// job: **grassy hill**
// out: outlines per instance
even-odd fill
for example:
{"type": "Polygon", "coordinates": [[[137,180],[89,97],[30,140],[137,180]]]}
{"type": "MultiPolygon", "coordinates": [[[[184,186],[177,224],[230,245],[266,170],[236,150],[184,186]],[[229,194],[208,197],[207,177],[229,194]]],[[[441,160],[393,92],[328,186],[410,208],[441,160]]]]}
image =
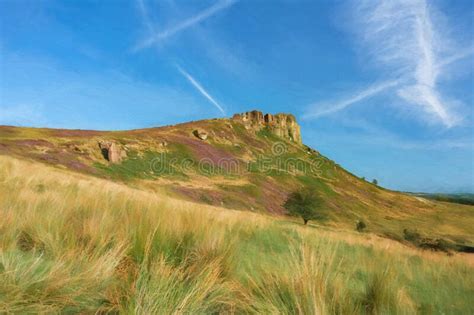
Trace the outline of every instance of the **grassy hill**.
{"type": "Polygon", "coordinates": [[[231,209],[279,215],[284,214],[283,204],[289,193],[302,187],[308,187],[318,192],[325,201],[324,208],[327,219],[317,224],[337,229],[354,230],[357,220],[366,222],[368,232],[403,242],[410,242],[419,246],[438,247],[457,250],[470,250],[474,244],[472,229],[474,222],[474,206],[441,202],[381,188],[351,174],[337,164],[311,148],[276,136],[266,128],[258,130],[249,129],[242,123],[229,119],[214,119],[158,128],[111,132],[95,131],[0,127],[0,154],[32,160],[125,184],[131,187],[152,192],[158,191],[184,200],[231,209]],[[105,159],[98,142],[114,142],[124,155],[120,163],[111,163],[105,159]],[[194,135],[197,130],[204,130],[209,137],[203,141],[194,135]]]}
{"type": "Polygon", "coordinates": [[[320,226],[304,226],[285,217],[256,212],[240,211],[172,198],[166,191],[144,189],[134,182],[125,184],[9,156],[0,156],[0,313],[98,313],[183,314],[241,313],[250,314],[383,314],[391,313],[452,314],[472,314],[474,310],[471,299],[474,292],[472,255],[456,253],[450,256],[438,252],[422,251],[376,235],[320,226]]]}
{"type": "Polygon", "coordinates": [[[470,205],[474,205],[474,194],[468,193],[447,194],[445,193],[410,193],[410,194],[428,199],[447,202],[462,204],[470,205]]]}

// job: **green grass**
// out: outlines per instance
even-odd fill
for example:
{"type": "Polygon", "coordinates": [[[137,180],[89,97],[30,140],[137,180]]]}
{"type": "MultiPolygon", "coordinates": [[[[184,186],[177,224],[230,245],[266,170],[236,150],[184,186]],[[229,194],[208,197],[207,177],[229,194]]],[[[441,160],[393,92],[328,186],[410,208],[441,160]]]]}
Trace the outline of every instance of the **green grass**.
{"type": "Polygon", "coordinates": [[[19,156],[125,183],[131,187],[160,190],[167,189],[179,197],[207,204],[221,205],[222,200],[226,208],[244,209],[262,212],[282,213],[282,199],[269,204],[268,199],[286,195],[302,187],[312,188],[322,195],[329,215],[325,225],[346,230],[353,230],[357,221],[363,219],[367,224],[367,231],[402,241],[404,229],[417,229],[427,237],[434,239],[444,239],[455,244],[457,248],[474,248],[474,236],[471,231],[474,224],[474,207],[452,203],[440,202],[392,191],[373,185],[354,176],[332,161],[304,146],[289,142],[272,134],[268,128],[256,133],[253,129],[246,129],[244,125],[235,121],[222,119],[202,121],[170,127],[128,131],[86,133],[79,136],[70,131],[27,128],[1,128],[0,133],[0,145],[6,146],[8,154],[19,156]],[[207,165],[200,171],[192,148],[179,142],[183,136],[195,137],[190,133],[197,128],[201,128],[209,132],[209,139],[202,143],[202,150],[207,145],[217,148],[219,152],[236,159],[240,164],[241,172],[226,171],[222,168],[214,170],[207,165]],[[97,142],[102,139],[112,140],[129,148],[128,157],[121,164],[109,164],[100,153],[97,142]],[[22,144],[16,140],[46,140],[52,144],[47,147],[38,147],[22,144]],[[227,182],[234,179],[238,180],[235,189],[226,189],[221,185],[221,179],[227,182]],[[276,143],[286,145],[286,150],[279,155],[271,149],[276,143]],[[170,184],[160,187],[153,182],[161,179],[170,184]],[[174,190],[179,184],[190,189],[174,190]],[[259,189],[253,190],[244,185],[256,185],[259,189]],[[169,144],[164,147],[159,145],[165,140],[169,144]],[[293,163],[297,160],[296,167],[287,167],[293,163]],[[184,160],[192,163],[184,165],[180,163],[184,160]],[[205,196],[211,190],[213,196],[205,196]],[[316,172],[311,172],[312,167],[316,167],[316,172]],[[165,157],[159,152],[166,152],[165,157]]]}
{"type": "Polygon", "coordinates": [[[95,178],[72,174],[39,165],[2,157],[0,161],[0,216],[0,313],[84,313],[109,312],[147,314],[215,314],[219,313],[262,314],[472,314],[474,310],[471,300],[474,293],[473,267],[461,256],[420,251],[366,234],[332,231],[312,225],[304,227],[300,224],[252,213],[221,209],[180,201],[95,178]]]}
{"type": "Polygon", "coordinates": [[[109,164],[95,163],[94,166],[104,174],[110,178],[128,181],[135,179],[154,179],[160,177],[167,177],[181,179],[187,179],[186,173],[192,171],[197,172],[195,159],[188,149],[188,148],[180,144],[172,144],[166,152],[143,151],[145,152],[129,151],[126,158],[120,164],[109,164]],[[191,168],[187,164],[183,164],[183,161],[190,161],[191,168]]]}
{"type": "Polygon", "coordinates": [[[222,184],[217,186],[226,192],[237,193],[235,194],[249,196],[254,198],[258,198],[261,197],[261,191],[260,187],[257,186],[252,184],[240,185],[224,185],[222,184]]]}
{"type": "Polygon", "coordinates": [[[267,140],[274,142],[280,141],[281,143],[282,139],[281,138],[272,133],[272,131],[267,127],[262,128],[262,129],[257,131],[256,135],[261,138],[267,140]]]}

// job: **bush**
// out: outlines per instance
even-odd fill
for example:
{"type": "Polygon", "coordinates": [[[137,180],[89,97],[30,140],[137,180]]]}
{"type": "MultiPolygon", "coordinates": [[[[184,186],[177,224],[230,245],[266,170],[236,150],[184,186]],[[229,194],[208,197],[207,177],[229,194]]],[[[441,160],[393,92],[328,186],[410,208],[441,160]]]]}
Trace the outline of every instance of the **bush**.
{"type": "Polygon", "coordinates": [[[418,247],[422,248],[423,249],[435,251],[449,252],[449,250],[453,248],[452,247],[450,243],[449,244],[446,240],[439,238],[440,239],[423,238],[419,243],[418,247]]]}
{"type": "Polygon", "coordinates": [[[441,238],[436,238],[436,239],[428,237],[423,237],[416,231],[411,230],[407,229],[403,229],[404,239],[408,241],[414,245],[422,249],[436,251],[448,252],[451,250],[457,250],[458,248],[453,244],[441,238]]]}
{"type": "Polygon", "coordinates": [[[403,232],[404,239],[412,243],[415,243],[419,241],[421,237],[419,233],[416,231],[408,229],[404,229],[403,232]]]}
{"type": "Polygon", "coordinates": [[[360,220],[358,221],[357,221],[356,225],[356,229],[358,232],[362,232],[366,227],[366,225],[364,221],[360,220]]]}

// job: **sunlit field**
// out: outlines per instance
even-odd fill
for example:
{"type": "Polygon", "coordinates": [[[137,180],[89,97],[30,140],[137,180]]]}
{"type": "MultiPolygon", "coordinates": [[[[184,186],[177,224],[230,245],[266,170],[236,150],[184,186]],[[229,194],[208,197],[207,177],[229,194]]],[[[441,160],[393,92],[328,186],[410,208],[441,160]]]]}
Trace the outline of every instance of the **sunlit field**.
{"type": "Polygon", "coordinates": [[[237,211],[172,199],[156,192],[150,192],[92,177],[8,157],[0,157],[0,313],[104,313],[111,312],[149,314],[251,313],[256,314],[384,314],[389,313],[474,314],[472,299],[474,295],[473,265],[468,255],[423,251],[369,234],[335,231],[315,225],[305,227],[297,221],[254,213],[237,211]]]}

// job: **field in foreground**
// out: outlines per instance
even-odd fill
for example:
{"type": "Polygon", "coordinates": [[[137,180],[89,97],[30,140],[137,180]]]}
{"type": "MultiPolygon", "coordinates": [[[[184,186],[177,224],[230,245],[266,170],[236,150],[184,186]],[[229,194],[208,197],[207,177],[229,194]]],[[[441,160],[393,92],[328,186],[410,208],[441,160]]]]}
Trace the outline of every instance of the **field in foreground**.
{"type": "Polygon", "coordinates": [[[105,180],[60,170],[36,163],[0,156],[0,313],[113,312],[148,314],[191,313],[224,313],[339,314],[382,313],[473,314],[474,308],[471,299],[474,294],[473,265],[469,255],[451,255],[417,250],[389,240],[370,235],[302,226],[291,221],[255,213],[235,211],[168,198],[158,192],[148,192],[105,180]]]}

